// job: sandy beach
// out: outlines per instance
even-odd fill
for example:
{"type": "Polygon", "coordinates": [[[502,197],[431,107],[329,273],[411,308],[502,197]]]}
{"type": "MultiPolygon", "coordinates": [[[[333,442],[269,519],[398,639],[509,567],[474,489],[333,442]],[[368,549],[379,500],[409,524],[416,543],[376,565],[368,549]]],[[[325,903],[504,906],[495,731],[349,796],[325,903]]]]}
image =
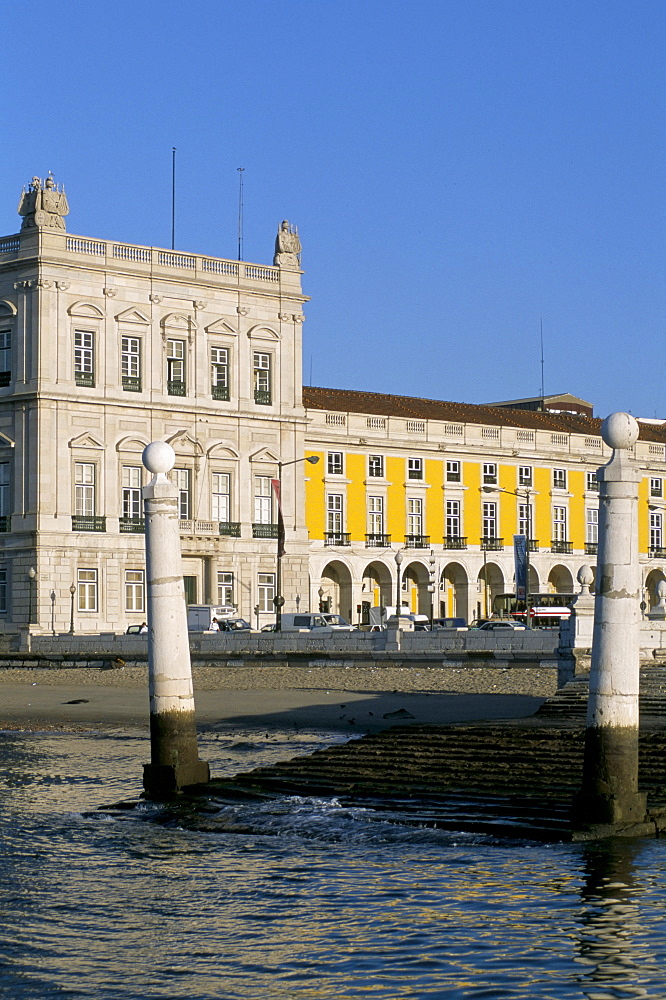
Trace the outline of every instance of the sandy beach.
{"type": "MultiPolygon", "coordinates": [[[[552,688],[552,679],[522,673],[521,683],[514,673],[493,673],[492,684],[470,672],[464,679],[467,690],[455,690],[463,685],[444,670],[430,669],[419,671],[386,668],[376,671],[323,668],[309,670],[236,668],[225,669],[195,668],[193,672],[197,721],[201,728],[243,729],[248,727],[320,729],[363,733],[410,721],[426,724],[442,724],[486,719],[517,718],[533,714],[552,688]]],[[[79,669],[0,670],[0,730],[85,729],[124,727],[147,727],[149,711],[147,672],[141,667],[113,670],[79,669]]]]}

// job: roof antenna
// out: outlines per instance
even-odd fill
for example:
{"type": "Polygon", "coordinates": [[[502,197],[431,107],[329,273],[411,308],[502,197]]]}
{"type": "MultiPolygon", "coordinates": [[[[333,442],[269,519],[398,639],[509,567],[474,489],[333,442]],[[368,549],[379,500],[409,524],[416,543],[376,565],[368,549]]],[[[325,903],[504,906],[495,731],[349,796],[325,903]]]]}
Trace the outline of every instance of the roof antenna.
{"type": "Polygon", "coordinates": [[[540,326],[540,335],[541,357],[541,393],[542,405],[545,399],[544,384],[544,358],[543,335],[543,321],[541,317],[540,326]]]}
{"type": "Polygon", "coordinates": [[[239,173],[239,191],[238,214],[238,260],[240,261],[244,258],[242,257],[243,229],[243,175],[245,167],[238,167],[237,169],[239,173]]]}
{"type": "Polygon", "coordinates": [[[171,216],[172,214],[171,237],[171,249],[174,250],[175,246],[175,195],[176,173],[176,147],[172,147],[172,209],[171,216]]]}

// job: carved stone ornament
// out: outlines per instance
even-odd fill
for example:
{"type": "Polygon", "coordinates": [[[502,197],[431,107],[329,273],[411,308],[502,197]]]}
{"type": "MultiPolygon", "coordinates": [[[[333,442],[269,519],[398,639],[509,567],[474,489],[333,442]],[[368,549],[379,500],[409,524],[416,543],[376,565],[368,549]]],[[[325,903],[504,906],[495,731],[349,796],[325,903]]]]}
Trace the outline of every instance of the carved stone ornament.
{"type": "Polygon", "coordinates": [[[206,308],[207,303],[202,300],[193,300],[193,306],[195,310],[202,310],[206,308]]]}
{"type": "Polygon", "coordinates": [[[285,268],[300,269],[301,244],[296,227],[291,225],[286,219],[281,224],[276,237],[273,264],[285,268]]]}
{"type": "Polygon", "coordinates": [[[105,287],[103,290],[104,295],[110,298],[116,297],[117,293],[117,289],[109,287],[105,287]]]}
{"type": "Polygon", "coordinates": [[[56,281],[55,284],[57,289],[64,291],[68,290],[71,284],[67,281],[56,281]]]}
{"type": "Polygon", "coordinates": [[[303,323],[305,318],[304,314],[300,313],[302,314],[295,314],[293,315],[293,319],[295,323],[303,323]]]}
{"type": "Polygon", "coordinates": [[[293,315],[285,312],[281,312],[279,313],[278,314],[278,319],[282,321],[287,321],[291,320],[292,316],[293,315]]]}
{"type": "Polygon", "coordinates": [[[238,306],[236,309],[237,313],[241,316],[247,316],[250,310],[246,307],[238,306]]]}
{"type": "Polygon", "coordinates": [[[38,279],[36,283],[36,287],[44,288],[48,289],[52,287],[52,282],[47,279],[38,279]]]}
{"type": "Polygon", "coordinates": [[[64,218],[69,212],[69,207],[64,187],[60,190],[54,181],[53,175],[50,171],[44,182],[38,177],[33,177],[27,189],[24,187],[18,206],[18,214],[23,217],[21,231],[33,228],[49,228],[62,230],[66,229],[64,218]]]}
{"type": "Polygon", "coordinates": [[[149,300],[154,304],[160,304],[162,300],[162,296],[155,294],[150,294],[149,296],[149,300]]]}
{"type": "Polygon", "coordinates": [[[29,290],[33,288],[34,284],[33,280],[28,279],[15,282],[14,285],[15,290],[29,290]]]}

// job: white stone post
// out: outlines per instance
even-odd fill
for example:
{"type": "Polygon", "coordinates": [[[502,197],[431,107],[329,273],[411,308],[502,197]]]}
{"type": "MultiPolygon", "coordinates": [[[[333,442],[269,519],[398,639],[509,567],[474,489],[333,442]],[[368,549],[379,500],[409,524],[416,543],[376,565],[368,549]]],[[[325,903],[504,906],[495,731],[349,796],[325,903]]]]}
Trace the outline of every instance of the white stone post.
{"type": "Polygon", "coordinates": [[[639,436],[638,422],[629,414],[618,412],[610,415],[602,424],[601,433],[606,444],[614,450],[610,462],[596,473],[600,483],[600,503],[596,593],[582,791],[575,805],[574,815],[588,825],[617,825],[642,822],[645,815],[646,797],[638,792],[638,759],[641,578],[638,557],[638,487],[640,473],[627,453],[639,436]]]}
{"type": "Polygon", "coordinates": [[[176,456],[170,445],[160,440],[147,446],[142,455],[143,464],[154,476],[143,492],[145,524],[151,761],[144,766],[144,790],[146,797],[156,799],[169,798],[187,786],[206,782],[209,778],[209,766],[198,758],[195,714],[186,609],[182,572],[179,527],[178,493],[165,474],[173,468],[176,456]]]}

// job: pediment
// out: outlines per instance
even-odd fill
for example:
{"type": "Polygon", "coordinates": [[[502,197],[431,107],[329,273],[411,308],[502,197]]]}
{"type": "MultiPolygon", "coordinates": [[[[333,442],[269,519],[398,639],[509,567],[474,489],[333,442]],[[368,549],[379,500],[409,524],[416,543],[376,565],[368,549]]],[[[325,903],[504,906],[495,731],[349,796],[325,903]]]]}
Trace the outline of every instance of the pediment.
{"type": "Polygon", "coordinates": [[[263,462],[275,464],[279,463],[279,458],[273,451],[265,447],[257,450],[257,451],[250,455],[250,461],[254,463],[263,462]]]}
{"type": "Polygon", "coordinates": [[[83,448],[99,450],[105,450],[105,445],[93,435],[88,432],[86,432],[71,439],[68,443],[70,448],[83,448]]]}
{"type": "Polygon", "coordinates": [[[119,452],[138,454],[142,454],[149,442],[140,440],[140,439],[128,436],[118,441],[116,445],[116,451],[119,452]]]}
{"type": "Polygon", "coordinates": [[[166,440],[171,446],[176,454],[194,456],[203,454],[203,449],[200,443],[193,438],[187,430],[180,430],[166,440]]]}
{"type": "Polygon", "coordinates": [[[189,331],[197,328],[196,322],[185,314],[173,312],[168,314],[162,318],[161,323],[163,328],[173,330],[189,331]]]}
{"type": "Polygon", "coordinates": [[[237,459],[240,457],[239,453],[229,442],[221,441],[210,446],[207,452],[207,457],[210,459],[237,459]]]}
{"type": "Polygon", "coordinates": [[[13,303],[8,300],[0,300],[0,317],[12,317],[16,316],[17,312],[17,308],[13,303]]]}
{"type": "Polygon", "coordinates": [[[79,301],[69,306],[68,310],[68,314],[73,317],[100,319],[104,318],[104,313],[95,305],[89,302],[79,301]]]}
{"type": "Polygon", "coordinates": [[[281,340],[281,336],[278,331],[264,325],[257,325],[250,329],[247,333],[248,338],[259,340],[277,341],[281,340]]]}
{"type": "Polygon", "coordinates": [[[116,315],[115,319],[119,323],[126,323],[146,325],[150,325],[150,318],[137,309],[130,308],[116,315]]]}
{"type": "Polygon", "coordinates": [[[206,333],[210,335],[218,335],[220,334],[237,336],[237,329],[232,326],[228,321],[222,319],[218,319],[205,328],[206,333]]]}

